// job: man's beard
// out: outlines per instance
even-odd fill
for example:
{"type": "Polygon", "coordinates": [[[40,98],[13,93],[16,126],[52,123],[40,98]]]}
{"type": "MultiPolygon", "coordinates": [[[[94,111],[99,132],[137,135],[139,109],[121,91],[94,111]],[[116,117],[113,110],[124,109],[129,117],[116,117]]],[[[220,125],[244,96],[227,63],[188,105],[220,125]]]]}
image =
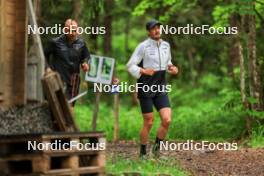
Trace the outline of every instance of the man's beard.
{"type": "Polygon", "coordinates": [[[161,36],[159,35],[155,36],[152,38],[155,40],[160,40],[161,36]]]}

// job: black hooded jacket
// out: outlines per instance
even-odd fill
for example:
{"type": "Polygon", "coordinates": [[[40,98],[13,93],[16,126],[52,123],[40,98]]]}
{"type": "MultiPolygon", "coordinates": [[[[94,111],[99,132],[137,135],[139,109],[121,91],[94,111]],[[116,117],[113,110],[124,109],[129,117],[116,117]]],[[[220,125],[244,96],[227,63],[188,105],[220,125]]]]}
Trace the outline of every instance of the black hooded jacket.
{"type": "Polygon", "coordinates": [[[80,65],[85,62],[86,62],[90,59],[90,55],[85,43],[82,39],[78,38],[72,43],[69,43],[67,40],[66,35],[62,34],[62,35],[49,41],[48,45],[45,49],[46,65],[46,67],[50,67],[53,70],[58,71],[61,76],[63,80],[66,84],[70,84],[70,76],[75,73],[80,73],[80,65]]]}

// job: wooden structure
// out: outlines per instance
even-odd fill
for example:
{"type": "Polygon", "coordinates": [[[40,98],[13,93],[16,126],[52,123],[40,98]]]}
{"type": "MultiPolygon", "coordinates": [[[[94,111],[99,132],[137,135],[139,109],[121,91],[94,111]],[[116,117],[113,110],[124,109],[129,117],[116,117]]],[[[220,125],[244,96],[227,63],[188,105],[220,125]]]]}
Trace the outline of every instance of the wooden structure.
{"type": "Polygon", "coordinates": [[[28,24],[37,26],[35,13],[34,12],[34,3],[30,0],[0,0],[0,84],[0,107],[7,107],[24,104],[28,101],[42,101],[43,99],[41,84],[40,79],[44,72],[44,64],[45,60],[43,52],[41,40],[39,34],[29,35],[27,30],[28,24]],[[32,44],[28,47],[28,36],[33,39],[32,44]]]}
{"type": "Polygon", "coordinates": [[[46,134],[13,135],[5,136],[0,136],[0,175],[8,175],[17,176],[15,175],[25,176],[50,175],[57,176],[61,175],[66,176],[103,175],[105,175],[104,171],[105,163],[105,153],[103,149],[105,145],[105,137],[103,133],[99,132],[79,132],[63,133],[46,134]],[[49,143],[51,144],[57,142],[57,146],[65,144],[76,143],[76,142],[84,144],[94,150],[89,150],[78,148],[73,146],[72,150],[53,150],[49,149],[43,150],[28,150],[28,141],[36,141],[37,144],[42,143],[49,143]]]}
{"type": "Polygon", "coordinates": [[[27,8],[26,1],[22,0],[0,0],[0,106],[10,106],[16,104],[22,104],[26,103],[26,72],[27,62],[26,57],[27,35],[26,31],[27,27],[27,8]]]}
{"type": "Polygon", "coordinates": [[[70,109],[63,90],[63,84],[59,74],[56,72],[52,72],[44,76],[42,80],[43,90],[49,103],[50,108],[57,124],[55,125],[62,131],[78,131],[78,129],[70,109]]]}
{"type": "MultiPolygon", "coordinates": [[[[43,93],[41,83],[41,77],[43,76],[44,72],[45,58],[42,44],[40,35],[38,34],[30,34],[29,39],[32,39],[32,44],[28,47],[27,70],[27,100],[30,101],[42,101],[43,99],[43,93]]],[[[36,16],[35,13],[40,5],[40,0],[34,0],[32,3],[32,0],[27,0],[28,3],[29,25],[38,27],[36,16]]]]}

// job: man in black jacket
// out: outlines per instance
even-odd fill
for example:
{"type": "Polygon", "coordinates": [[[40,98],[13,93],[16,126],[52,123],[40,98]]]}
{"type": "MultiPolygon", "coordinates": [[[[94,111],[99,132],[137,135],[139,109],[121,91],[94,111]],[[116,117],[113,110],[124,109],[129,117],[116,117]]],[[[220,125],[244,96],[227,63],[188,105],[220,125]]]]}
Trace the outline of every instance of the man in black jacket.
{"type": "MultiPolygon", "coordinates": [[[[77,31],[78,25],[76,21],[71,19],[67,19],[65,23],[65,33],[58,37],[51,40],[48,45],[45,49],[45,55],[47,63],[46,64],[46,72],[50,72],[52,70],[57,71],[60,75],[66,86],[66,96],[68,100],[74,97],[79,94],[80,76],[80,66],[84,72],[88,71],[89,67],[87,63],[90,58],[90,55],[85,43],[82,39],[78,38],[78,34],[77,31]]],[[[72,109],[74,107],[75,101],[71,105],[72,109]]]]}

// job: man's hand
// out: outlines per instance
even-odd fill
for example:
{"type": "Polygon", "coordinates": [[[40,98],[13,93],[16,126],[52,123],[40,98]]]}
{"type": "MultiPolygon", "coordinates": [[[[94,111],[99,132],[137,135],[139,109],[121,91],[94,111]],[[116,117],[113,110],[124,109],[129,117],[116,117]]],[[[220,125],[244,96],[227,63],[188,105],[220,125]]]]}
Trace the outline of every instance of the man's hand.
{"type": "Polygon", "coordinates": [[[176,66],[172,65],[168,65],[168,72],[173,75],[176,75],[178,72],[178,68],[176,66]]]}
{"type": "Polygon", "coordinates": [[[113,85],[118,85],[120,81],[117,77],[113,77],[112,82],[113,85]]]}
{"type": "Polygon", "coordinates": [[[86,72],[89,70],[89,65],[87,63],[83,63],[81,66],[83,71],[86,72]]]}
{"type": "Polygon", "coordinates": [[[146,69],[141,68],[140,71],[141,74],[146,75],[152,76],[155,72],[155,70],[150,68],[146,68],[146,69]]]}

